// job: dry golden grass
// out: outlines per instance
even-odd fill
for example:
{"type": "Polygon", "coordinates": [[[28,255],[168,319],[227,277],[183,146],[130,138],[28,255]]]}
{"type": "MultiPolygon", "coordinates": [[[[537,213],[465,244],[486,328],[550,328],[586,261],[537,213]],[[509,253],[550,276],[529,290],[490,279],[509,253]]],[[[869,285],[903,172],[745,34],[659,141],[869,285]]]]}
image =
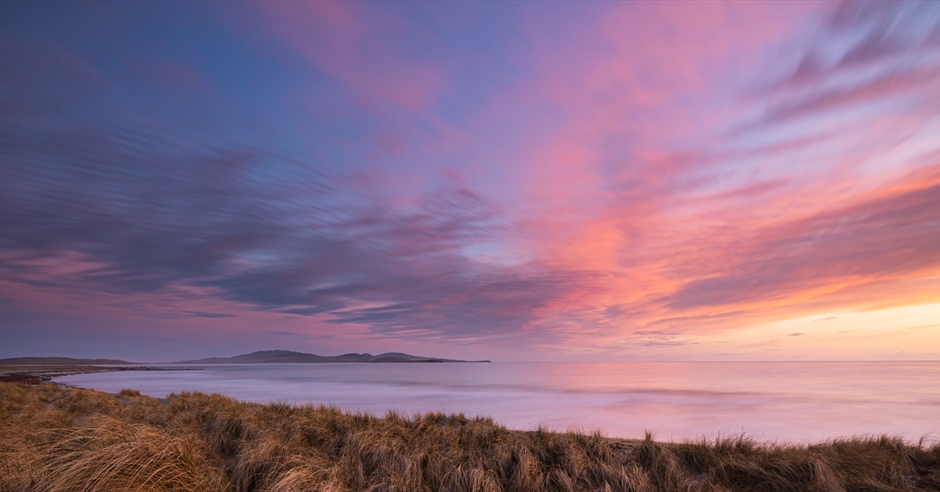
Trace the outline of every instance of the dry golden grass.
{"type": "Polygon", "coordinates": [[[115,395],[80,389],[0,383],[0,492],[49,491],[453,491],[837,491],[940,490],[940,445],[909,444],[891,437],[839,440],[811,446],[760,445],[741,437],[708,442],[672,444],[655,442],[650,438],[638,441],[609,440],[598,434],[511,431],[484,418],[430,414],[408,418],[392,413],[383,418],[343,413],[334,408],[242,403],[219,395],[185,393],[158,400],[127,389],[115,395]]]}

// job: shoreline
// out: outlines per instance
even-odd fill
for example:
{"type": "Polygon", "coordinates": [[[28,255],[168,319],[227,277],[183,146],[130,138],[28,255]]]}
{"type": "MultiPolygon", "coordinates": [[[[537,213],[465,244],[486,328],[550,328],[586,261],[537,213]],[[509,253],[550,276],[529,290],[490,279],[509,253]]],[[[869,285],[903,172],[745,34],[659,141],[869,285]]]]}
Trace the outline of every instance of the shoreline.
{"type": "MultiPolygon", "coordinates": [[[[31,385],[50,384],[65,388],[75,388],[114,394],[126,388],[138,390],[133,381],[139,378],[148,378],[163,381],[163,375],[140,376],[126,375],[132,381],[108,385],[103,388],[92,382],[61,382],[56,379],[70,375],[134,371],[200,371],[210,369],[206,367],[155,365],[140,364],[131,365],[90,365],[86,364],[66,365],[0,365],[0,382],[22,383],[31,385]],[[95,389],[83,384],[92,384],[95,389]]],[[[780,433],[768,436],[763,432],[746,430],[743,425],[737,433],[732,431],[669,433],[669,427],[652,427],[654,435],[664,436],[660,442],[683,442],[721,439],[738,436],[766,445],[809,445],[847,439],[861,439],[885,435],[912,443],[920,441],[940,445],[940,440],[934,432],[902,432],[881,427],[873,432],[868,428],[857,428],[850,432],[832,432],[818,433],[811,437],[792,438],[792,434],[780,433]]],[[[651,432],[651,427],[638,427],[621,433],[615,428],[599,426],[564,425],[557,422],[546,423],[544,429],[551,432],[565,432],[571,429],[609,433],[615,436],[629,436],[610,439],[625,442],[636,442],[646,432],[651,432]]],[[[534,428],[532,424],[512,425],[519,422],[505,421],[502,414],[477,407],[451,404],[448,408],[430,408],[434,411],[474,415],[493,419],[508,427],[525,433],[534,428]]],[[[227,391],[220,391],[222,395],[247,404],[266,404],[270,402],[290,403],[295,406],[335,401],[329,398],[310,401],[299,399],[295,401],[284,398],[258,398],[249,394],[231,394],[227,391]]],[[[420,408],[404,409],[390,406],[386,408],[363,408],[341,399],[327,405],[353,412],[366,412],[373,416],[382,416],[389,410],[406,415],[425,412],[420,408]]],[[[154,398],[160,398],[176,392],[202,392],[217,393],[212,388],[188,387],[182,390],[173,387],[162,387],[162,392],[152,393],[154,398]]],[[[238,366],[264,366],[267,364],[238,364],[238,366]]],[[[167,374],[170,379],[175,374],[167,374]]],[[[800,429],[794,430],[799,435],[800,429]]]]}
{"type": "MultiPolygon", "coordinates": [[[[71,388],[89,391],[98,391],[54,381],[55,378],[69,375],[106,372],[137,371],[163,371],[186,370],[199,370],[185,367],[176,368],[143,366],[103,366],[84,365],[66,366],[60,365],[38,366],[22,366],[0,365],[0,383],[8,382],[26,384],[32,386],[47,384],[63,388],[71,388]]],[[[634,439],[606,437],[612,453],[631,453],[640,440],[634,439]]],[[[514,432],[522,432],[531,433],[536,431],[515,430],[514,432]]],[[[121,393],[114,393],[100,392],[111,395],[118,395],[121,393]]],[[[259,403],[239,402],[254,405],[259,405],[259,403]]]]}
{"type": "MultiPolygon", "coordinates": [[[[0,383],[19,383],[34,386],[46,384],[64,388],[72,388],[87,391],[92,391],[110,395],[117,395],[120,393],[110,393],[55,381],[55,378],[72,375],[106,372],[145,371],[185,371],[202,370],[202,368],[188,367],[158,367],[147,365],[83,365],[0,365],[0,383]]],[[[675,444],[682,443],[715,441],[728,438],[737,439],[746,439],[762,446],[813,446],[835,441],[872,438],[878,435],[870,433],[845,436],[830,437],[815,441],[798,441],[774,440],[758,441],[744,434],[722,437],[695,439],[688,439],[681,441],[660,441],[675,444]]],[[[637,443],[643,439],[614,437],[604,437],[610,443],[611,449],[617,452],[631,452],[637,443]]],[[[248,405],[266,405],[262,403],[235,399],[240,403],[248,405]]],[[[514,432],[530,433],[535,431],[519,429],[510,429],[514,432]]],[[[553,430],[544,432],[561,433],[568,432],[563,430],[553,430]]],[[[911,443],[915,442],[898,436],[891,436],[911,443]]],[[[381,414],[368,414],[375,418],[382,418],[381,414]]],[[[940,446],[940,439],[932,440],[936,446],[940,446]]],[[[920,437],[921,443],[930,434],[920,437]]],[[[160,400],[166,400],[161,398],[146,396],[160,400]]]]}
{"type": "MultiPolygon", "coordinates": [[[[176,370],[171,368],[154,367],[142,365],[141,366],[73,365],[0,365],[0,382],[8,382],[21,383],[30,385],[51,384],[63,387],[70,387],[72,386],[54,381],[54,378],[71,375],[104,372],[145,371],[176,370]]],[[[179,370],[188,370],[183,367],[179,370]]]]}

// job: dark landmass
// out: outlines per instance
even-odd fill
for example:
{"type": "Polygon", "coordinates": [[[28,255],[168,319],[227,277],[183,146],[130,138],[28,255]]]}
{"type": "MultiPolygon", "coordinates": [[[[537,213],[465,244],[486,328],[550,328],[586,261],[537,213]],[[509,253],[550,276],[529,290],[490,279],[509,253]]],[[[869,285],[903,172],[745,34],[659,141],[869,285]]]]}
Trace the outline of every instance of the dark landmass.
{"type": "MultiPolygon", "coordinates": [[[[284,350],[265,350],[229,357],[219,357],[173,362],[171,364],[232,364],[255,363],[414,363],[477,362],[488,363],[488,360],[474,361],[457,360],[433,357],[416,356],[398,352],[389,352],[377,355],[365,353],[350,353],[337,356],[323,356],[307,353],[284,350]]],[[[99,365],[124,366],[133,366],[141,363],[115,359],[91,359],[60,357],[19,357],[0,359],[0,366],[95,366],[99,365]]]]}
{"type": "Polygon", "coordinates": [[[491,362],[486,360],[482,361],[467,361],[428,357],[416,356],[404,353],[392,352],[377,355],[352,353],[335,356],[323,356],[307,353],[283,350],[269,350],[256,352],[230,357],[220,357],[174,362],[176,364],[232,364],[255,363],[428,363],[461,362],[491,362]]]}
{"type": "Polygon", "coordinates": [[[742,436],[678,443],[656,443],[648,433],[645,439],[614,439],[595,433],[508,430],[487,418],[436,413],[408,416],[391,413],[384,417],[343,412],[334,407],[244,403],[219,395],[180,392],[158,400],[127,388],[115,394],[49,385],[0,384],[0,491],[74,492],[79,490],[244,492],[253,491],[442,491],[491,492],[586,491],[793,492],[940,491],[940,444],[910,443],[890,435],[843,438],[810,445],[761,444],[742,436]]]}
{"type": "Polygon", "coordinates": [[[135,363],[122,360],[110,359],[86,359],[63,357],[19,357],[15,358],[0,359],[0,366],[9,365],[49,366],[88,365],[130,365],[135,363]]]}

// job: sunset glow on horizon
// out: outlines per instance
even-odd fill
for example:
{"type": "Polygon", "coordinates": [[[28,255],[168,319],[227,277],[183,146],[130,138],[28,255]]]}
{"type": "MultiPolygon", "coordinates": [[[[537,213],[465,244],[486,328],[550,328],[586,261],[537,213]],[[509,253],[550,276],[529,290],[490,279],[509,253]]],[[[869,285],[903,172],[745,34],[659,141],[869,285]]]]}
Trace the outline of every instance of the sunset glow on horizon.
{"type": "Polygon", "coordinates": [[[165,3],[21,3],[0,4],[0,337],[0,357],[39,356],[104,357],[164,362],[280,348],[322,354],[398,351],[430,356],[508,361],[940,359],[940,4],[925,2],[773,2],[419,3],[363,2],[165,3]]]}

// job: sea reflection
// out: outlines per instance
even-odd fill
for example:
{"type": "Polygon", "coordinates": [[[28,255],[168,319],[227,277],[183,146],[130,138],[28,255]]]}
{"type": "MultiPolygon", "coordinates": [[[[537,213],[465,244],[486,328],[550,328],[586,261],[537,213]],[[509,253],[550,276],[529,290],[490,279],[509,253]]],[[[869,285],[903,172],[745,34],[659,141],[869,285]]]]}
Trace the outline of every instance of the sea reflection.
{"type": "Polygon", "coordinates": [[[925,435],[935,440],[940,430],[940,401],[934,386],[940,379],[940,362],[613,362],[603,363],[386,364],[282,364],[189,366],[182,370],[118,372],[74,375],[58,378],[58,382],[110,392],[131,387],[158,398],[174,392],[193,391],[220,393],[247,401],[334,405],[345,410],[383,414],[391,410],[407,414],[435,411],[488,416],[510,428],[531,429],[541,426],[554,430],[599,430],[606,435],[629,438],[641,437],[647,429],[663,440],[696,439],[743,433],[764,441],[814,442],[841,436],[887,433],[915,441],[925,435]]]}

